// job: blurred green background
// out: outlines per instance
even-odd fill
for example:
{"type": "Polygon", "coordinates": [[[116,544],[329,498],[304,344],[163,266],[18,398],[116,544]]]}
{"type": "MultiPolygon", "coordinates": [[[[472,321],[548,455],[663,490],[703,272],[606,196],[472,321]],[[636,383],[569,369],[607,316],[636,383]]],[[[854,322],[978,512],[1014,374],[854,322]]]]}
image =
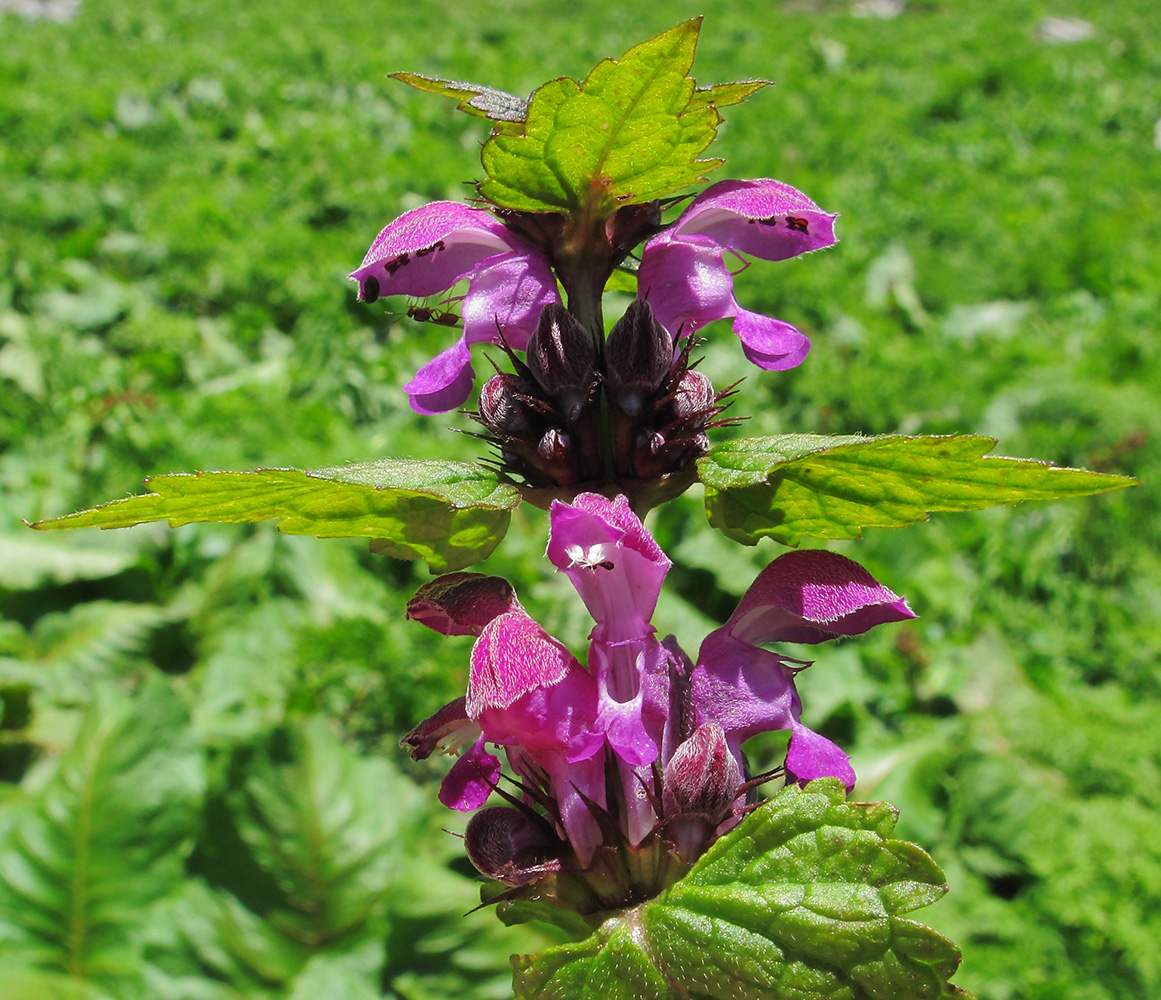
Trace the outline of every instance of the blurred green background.
{"type": "MultiPolygon", "coordinates": [[[[433,801],[443,762],[413,765],[396,745],[400,734],[464,688],[468,640],[444,640],[401,618],[424,570],[367,554],[363,543],[283,537],[267,524],[35,536],[20,524],[137,491],[147,473],[288,465],[310,468],[380,457],[478,457],[482,445],[408,409],[400,388],[450,334],[403,318],[404,302],[358,303],[346,275],[387,220],[432,198],[467,198],[487,126],[383,77],[399,68],[484,82],[524,95],[549,76],[573,75],[702,9],[666,0],[617,9],[599,3],[299,0],[125,2],[4,0],[0,29],[0,980],[17,1000],[484,998],[510,996],[506,956],[546,940],[480,911],[453,815],[433,801]]],[[[918,621],[810,652],[819,662],[801,678],[807,720],[852,751],[863,798],[888,798],[902,809],[900,833],[927,846],[948,872],[951,896],[920,916],[956,938],[966,957],[956,982],[989,1000],[1100,1000],[1161,995],[1161,555],[1157,483],[1161,468],[1161,17],[1153,0],[716,3],[705,23],[695,74],[702,84],[760,76],[777,84],[729,113],[715,150],[730,161],[716,177],[778,176],[840,214],[838,247],[803,260],[753,266],[736,281],[742,304],[793,321],[814,338],[814,353],[794,372],[757,374],[726,329],[709,329],[704,368],[720,386],[744,375],[737,433],[984,432],[1000,438],[999,452],[1139,476],[1146,487],[1077,502],[987,511],[836,545],[913,602],[918,621]]],[[[737,548],[710,531],[693,492],[649,522],[676,563],[657,619],[693,651],[778,547],[737,548]]],[[[589,626],[567,583],[546,571],[543,514],[524,510],[486,570],[512,578],[530,612],[579,651],[589,626]]]]}

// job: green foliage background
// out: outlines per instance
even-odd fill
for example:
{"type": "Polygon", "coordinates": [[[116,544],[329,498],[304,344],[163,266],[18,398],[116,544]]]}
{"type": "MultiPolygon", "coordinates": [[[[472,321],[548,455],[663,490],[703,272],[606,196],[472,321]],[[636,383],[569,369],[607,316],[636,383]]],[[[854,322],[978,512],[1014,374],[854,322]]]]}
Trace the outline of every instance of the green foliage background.
{"type": "MultiPolygon", "coordinates": [[[[510,995],[507,953],[539,949],[548,940],[474,912],[475,888],[433,790],[443,765],[413,766],[396,746],[400,733],[463,689],[467,646],[402,622],[402,605],[427,574],[418,566],[369,555],[358,542],[285,537],[269,527],[211,526],[36,537],[20,524],[134,492],[148,473],[286,465],[313,468],[382,457],[473,459],[479,444],[407,409],[400,387],[449,334],[402,319],[403,304],[360,305],[345,278],[379,228],[406,207],[469,195],[484,126],[383,77],[398,69],[477,80],[523,95],[552,75],[582,76],[596,61],[700,11],[686,2],[611,11],[601,3],[502,2],[86,2],[68,24],[0,16],[0,973],[11,996],[109,998],[480,998],[510,995]]],[[[1065,503],[935,517],[930,524],[836,544],[913,602],[917,622],[820,651],[801,683],[809,721],[852,750],[864,798],[888,798],[903,809],[897,835],[919,840],[947,870],[953,893],[924,917],[963,945],[959,982],[988,1000],[1133,1000],[1161,992],[1161,742],[1161,523],[1155,486],[1161,469],[1161,212],[1161,23],[1149,0],[878,3],[718,3],[707,19],[695,69],[699,84],[761,76],[777,84],[731,112],[714,151],[730,160],[719,176],[779,176],[840,214],[838,248],[802,261],[756,265],[737,278],[739,300],[809,330],[815,352],[793,373],[756,375],[726,330],[710,330],[704,369],[721,385],[744,375],[741,433],[991,433],[1004,453],[1140,476],[1147,488],[1065,503]],[[1090,38],[1053,43],[1046,16],[1087,18],[1090,38]]],[[[707,529],[698,495],[662,509],[651,524],[676,563],[658,619],[692,650],[779,547],[739,548],[707,529]]],[[[509,576],[542,622],[579,648],[588,625],[566,582],[544,572],[544,516],[525,509],[485,569],[509,576]]]]}

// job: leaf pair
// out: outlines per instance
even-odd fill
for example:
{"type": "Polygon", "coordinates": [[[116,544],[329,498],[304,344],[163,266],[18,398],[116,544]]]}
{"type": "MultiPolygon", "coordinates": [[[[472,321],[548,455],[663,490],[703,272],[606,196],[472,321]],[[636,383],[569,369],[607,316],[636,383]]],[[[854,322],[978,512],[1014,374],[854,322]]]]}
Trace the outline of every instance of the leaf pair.
{"type": "MultiPolygon", "coordinates": [[[[1130,478],[1051,466],[1039,461],[986,457],[995,440],[981,436],[823,436],[796,434],[730,441],[716,447],[698,463],[710,524],[734,540],[753,545],[763,537],[796,547],[804,536],[828,539],[858,538],[865,527],[897,527],[924,521],[930,512],[978,510],[989,506],[1086,495],[1138,484],[1130,478]]],[[[157,476],[146,481],[157,491],[33,525],[39,529],[125,526],[160,519],[174,526],[197,521],[244,522],[278,518],[280,530],[296,534],[372,538],[372,550],[400,558],[426,560],[433,572],[453,571],[488,557],[502,538],[521,494],[487,469],[467,463],[385,460],[311,472],[284,469],[157,476]]]]}

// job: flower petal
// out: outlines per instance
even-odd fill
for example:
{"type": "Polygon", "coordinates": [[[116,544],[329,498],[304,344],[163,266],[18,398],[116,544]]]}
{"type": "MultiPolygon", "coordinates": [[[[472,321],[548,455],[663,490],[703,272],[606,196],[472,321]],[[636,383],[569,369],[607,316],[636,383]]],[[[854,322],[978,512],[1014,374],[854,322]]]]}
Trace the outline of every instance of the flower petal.
{"type": "Polygon", "coordinates": [[[778,261],[835,244],[833,225],[836,216],[825,212],[807,196],[791,186],[772,179],[761,178],[746,180],[725,180],[710,186],[691,203],[671,228],[675,236],[699,235],[709,238],[721,246],[767,260],[778,261]]]}
{"type": "Polygon", "coordinates": [[[413,380],[404,387],[414,410],[427,415],[445,412],[463,404],[470,395],[475,375],[471,366],[470,345],[476,343],[500,343],[501,329],[505,340],[512,349],[523,350],[536,326],[543,306],[559,301],[555,280],[546,260],[536,252],[496,254],[479,263],[471,275],[462,308],[464,330],[459,340],[421,368],[413,380]]]}
{"type": "Polygon", "coordinates": [[[464,340],[460,339],[421,368],[413,379],[404,387],[413,410],[421,414],[430,415],[446,412],[463,404],[470,395],[475,375],[470,363],[470,352],[464,340]]]}
{"type": "Polygon", "coordinates": [[[511,585],[502,578],[477,573],[457,572],[444,575],[422,586],[407,604],[406,617],[419,622],[443,635],[479,635],[483,627],[496,617],[506,612],[522,610],[511,585]]]}
{"type": "Polygon", "coordinates": [[[567,574],[597,624],[593,631],[593,638],[609,642],[646,637],[654,632],[649,622],[656,605],[662,582],[671,564],[630,506],[626,497],[619,495],[614,500],[595,494],[578,494],[572,505],[555,500],[550,510],[550,533],[547,554],[556,567],[567,574]]]}
{"type": "Polygon", "coordinates": [[[860,634],[877,625],[915,617],[906,601],[879,583],[864,569],[852,560],[826,550],[800,550],[782,555],[766,567],[749,588],[723,630],[734,638],[748,643],[787,642],[817,643],[841,635],[860,634]]]}
{"type": "Polygon", "coordinates": [[[498,220],[487,212],[450,201],[437,201],[409,211],[386,226],[371,245],[361,265],[349,276],[359,282],[359,299],[373,301],[381,295],[399,295],[426,296],[448,289],[472,270],[480,260],[499,253],[517,250],[533,252],[498,220]]]}
{"type": "Polygon", "coordinates": [[[442,782],[438,796],[442,804],[458,811],[471,811],[483,805],[498,781],[501,770],[501,763],[498,758],[485,750],[485,739],[481,736],[455,763],[442,782]]]}
{"type": "Polygon", "coordinates": [[[537,252],[529,250],[504,254],[482,261],[472,273],[462,308],[465,343],[499,343],[498,327],[502,332],[508,347],[523,351],[536,328],[543,308],[560,301],[555,278],[546,258],[537,252]]]}
{"type": "Polygon", "coordinates": [[[484,628],[472,651],[466,707],[469,716],[478,721],[489,741],[508,746],[520,745],[534,756],[545,750],[563,753],[571,763],[597,755],[606,742],[603,734],[594,727],[597,711],[597,688],[594,680],[565,647],[553,639],[521,610],[498,616],[484,628]]]}
{"type": "Polygon", "coordinates": [[[845,784],[848,794],[852,791],[856,782],[856,776],[846,753],[834,743],[795,720],[792,727],[792,733],[785,763],[787,779],[803,784],[818,778],[831,776],[839,778],[845,784]]]}
{"type": "Polygon", "coordinates": [[[741,340],[746,358],[762,369],[779,371],[794,368],[804,360],[810,349],[811,341],[791,324],[739,308],[733,326],[733,331],[741,340]]]}
{"type": "Polygon", "coordinates": [[[740,748],[745,741],[758,733],[788,729],[794,724],[797,699],[794,683],[794,672],[788,664],[794,662],[746,642],[735,639],[724,628],[711,633],[703,643],[691,678],[692,692],[697,726],[716,721],[724,730],[732,752],[740,761],[740,748]]]}
{"type": "Polygon", "coordinates": [[[507,709],[528,693],[558,684],[575,668],[580,669],[571,653],[549,635],[523,611],[512,611],[495,618],[484,627],[472,650],[466,706],[469,717],[476,719],[486,709],[507,709]]]}
{"type": "Polygon", "coordinates": [[[648,242],[643,251],[638,276],[639,297],[647,301],[656,317],[670,333],[675,341],[696,331],[710,321],[736,315],[738,308],[733,295],[733,278],[724,262],[722,247],[710,240],[694,236],[688,239],[677,239],[666,233],[648,242]]]}
{"type": "Polygon", "coordinates": [[[598,694],[596,729],[604,733],[612,750],[623,761],[633,767],[649,766],[658,759],[667,723],[674,707],[671,703],[671,655],[652,635],[646,638],[611,643],[595,640],[590,647],[587,667],[596,678],[598,694]]]}

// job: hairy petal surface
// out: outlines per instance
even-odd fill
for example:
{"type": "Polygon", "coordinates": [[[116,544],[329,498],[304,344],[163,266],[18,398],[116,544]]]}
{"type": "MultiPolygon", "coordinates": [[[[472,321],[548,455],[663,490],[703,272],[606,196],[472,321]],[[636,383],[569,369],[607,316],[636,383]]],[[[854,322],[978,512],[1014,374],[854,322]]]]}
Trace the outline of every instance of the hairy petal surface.
{"type": "Polygon", "coordinates": [[[672,227],[674,233],[682,236],[701,235],[724,247],[770,261],[778,261],[830,246],[836,242],[833,227],[836,216],[825,212],[807,196],[791,186],[772,179],[760,178],[745,180],[725,180],[712,185],[694,199],[672,227]]]}
{"type": "Polygon", "coordinates": [[[498,220],[487,212],[452,201],[437,201],[409,211],[386,226],[371,245],[361,265],[349,276],[360,284],[360,298],[372,301],[380,296],[405,295],[424,297],[446,290],[470,273],[482,259],[519,248],[521,244],[498,220]]]}
{"type": "Polygon", "coordinates": [[[858,635],[877,625],[915,617],[906,601],[874,579],[863,567],[846,557],[824,550],[800,550],[784,554],[768,565],[755,580],[724,627],[731,636],[748,643],[787,642],[816,643],[841,635],[858,635]]]}

